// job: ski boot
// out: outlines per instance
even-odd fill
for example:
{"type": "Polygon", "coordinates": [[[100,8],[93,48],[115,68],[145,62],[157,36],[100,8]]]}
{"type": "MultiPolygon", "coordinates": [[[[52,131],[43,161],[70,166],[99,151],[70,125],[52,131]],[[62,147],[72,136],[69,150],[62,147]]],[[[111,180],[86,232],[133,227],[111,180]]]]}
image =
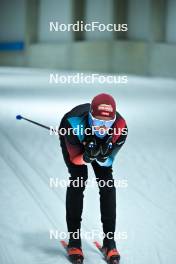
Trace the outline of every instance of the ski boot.
{"type": "Polygon", "coordinates": [[[84,259],[83,250],[82,252],[81,244],[80,240],[78,240],[70,239],[67,247],[67,251],[69,259],[72,262],[70,263],[77,264],[82,264],[84,259]]]}
{"type": "Polygon", "coordinates": [[[102,251],[108,264],[119,264],[120,260],[120,254],[116,248],[116,244],[114,240],[110,239],[104,239],[103,244],[102,251]]]}

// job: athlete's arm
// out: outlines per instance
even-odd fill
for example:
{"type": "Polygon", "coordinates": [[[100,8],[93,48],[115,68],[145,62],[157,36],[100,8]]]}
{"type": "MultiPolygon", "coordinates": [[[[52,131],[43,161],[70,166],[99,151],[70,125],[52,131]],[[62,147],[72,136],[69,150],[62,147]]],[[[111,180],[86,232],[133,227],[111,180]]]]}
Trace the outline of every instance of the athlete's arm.
{"type": "Polygon", "coordinates": [[[112,151],[110,151],[110,153],[107,157],[104,162],[98,161],[97,159],[98,164],[101,166],[105,166],[107,167],[112,166],[114,160],[117,154],[124,144],[126,140],[128,133],[128,129],[125,123],[125,128],[121,133],[121,134],[117,139],[113,145],[112,151]]]}
{"type": "Polygon", "coordinates": [[[67,132],[64,136],[66,147],[69,154],[70,161],[74,164],[77,165],[84,165],[85,163],[84,159],[83,161],[84,146],[79,140],[77,136],[73,134],[73,132],[69,123],[67,120],[65,120],[64,125],[65,131],[67,132]]]}

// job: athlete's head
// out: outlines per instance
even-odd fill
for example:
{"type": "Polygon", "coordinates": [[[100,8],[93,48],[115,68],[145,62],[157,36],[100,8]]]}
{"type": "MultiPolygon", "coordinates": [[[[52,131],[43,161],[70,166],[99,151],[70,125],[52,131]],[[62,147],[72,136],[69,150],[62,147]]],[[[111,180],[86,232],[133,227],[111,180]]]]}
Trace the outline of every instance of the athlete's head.
{"type": "Polygon", "coordinates": [[[106,133],[103,134],[102,131],[106,131],[114,124],[116,116],[116,103],[114,99],[111,95],[105,93],[101,93],[94,97],[91,103],[89,115],[89,124],[94,127],[96,128],[95,134],[99,137],[102,137],[106,135],[106,133]]]}

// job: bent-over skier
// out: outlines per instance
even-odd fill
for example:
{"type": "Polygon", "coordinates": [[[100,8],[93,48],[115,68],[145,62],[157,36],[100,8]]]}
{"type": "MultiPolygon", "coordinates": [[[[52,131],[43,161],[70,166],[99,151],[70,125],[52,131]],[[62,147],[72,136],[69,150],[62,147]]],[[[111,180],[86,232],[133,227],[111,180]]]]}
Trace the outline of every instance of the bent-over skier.
{"type": "Polygon", "coordinates": [[[70,183],[67,188],[66,199],[66,218],[68,231],[70,236],[67,250],[71,261],[83,262],[83,256],[81,238],[80,234],[81,230],[81,225],[83,205],[83,195],[88,177],[88,171],[87,164],[91,162],[96,178],[98,184],[100,180],[105,182],[104,187],[99,186],[101,218],[103,229],[104,237],[102,249],[106,258],[109,263],[119,263],[120,255],[117,249],[114,237],[116,222],[116,189],[114,185],[112,165],[116,155],[126,140],[127,134],[127,127],[126,122],[122,116],[116,111],[116,104],[114,98],[108,94],[103,93],[94,97],[91,103],[82,104],[77,106],[63,116],[59,129],[63,128],[70,132],[63,135],[60,134],[60,142],[64,160],[70,175],[70,183]],[[72,183],[76,180],[80,180],[85,183],[77,187],[72,183]],[[79,231],[79,238],[75,239],[73,234],[79,231]],[[112,179],[112,183],[110,187],[105,184],[112,179]],[[77,129],[77,133],[74,133],[74,129],[77,129]]]}

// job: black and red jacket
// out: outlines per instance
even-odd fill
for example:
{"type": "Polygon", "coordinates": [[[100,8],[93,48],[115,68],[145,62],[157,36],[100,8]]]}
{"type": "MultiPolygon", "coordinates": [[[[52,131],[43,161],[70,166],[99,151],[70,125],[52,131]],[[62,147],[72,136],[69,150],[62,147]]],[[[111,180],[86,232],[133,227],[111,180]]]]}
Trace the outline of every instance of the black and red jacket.
{"type": "MultiPolygon", "coordinates": [[[[70,161],[74,164],[79,165],[85,164],[83,158],[84,148],[84,144],[87,140],[88,135],[83,132],[88,128],[91,129],[89,125],[88,118],[90,107],[90,103],[85,103],[87,104],[82,104],[75,107],[72,110],[65,114],[61,121],[59,129],[63,131],[63,129],[68,132],[64,134],[64,136],[62,132],[62,137],[64,137],[65,142],[67,150],[69,154],[70,161]],[[74,128],[76,133],[72,132],[74,128]]],[[[113,143],[112,151],[110,155],[104,163],[98,162],[101,166],[111,166],[115,157],[117,153],[124,143],[126,139],[128,131],[127,127],[126,122],[122,116],[116,111],[116,119],[112,127],[114,129],[111,131],[117,131],[112,134],[112,145],[113,143]]],[[[102,143],[107,140],[110,135],[106,135],[104,138],[99,138],[95,135],[93,135],[98,143],[102,143]]]]}

